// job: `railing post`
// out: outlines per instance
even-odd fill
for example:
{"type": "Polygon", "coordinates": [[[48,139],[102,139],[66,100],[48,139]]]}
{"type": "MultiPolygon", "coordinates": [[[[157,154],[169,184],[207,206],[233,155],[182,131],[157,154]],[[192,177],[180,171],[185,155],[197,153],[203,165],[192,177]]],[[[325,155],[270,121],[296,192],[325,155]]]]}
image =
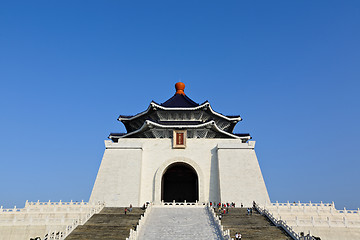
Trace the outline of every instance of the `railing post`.
{"type": "Polygon", "coordinates": [[[313,227],[315,225],[315,221],[313,216],[311,216],[311,221],[313,227]]]}
{"type": "Polygon", "coordinates": [[[347,227],[348,227],[348,224],[346,216],[343,218],[343,220],[344,226],[347,227]]]}

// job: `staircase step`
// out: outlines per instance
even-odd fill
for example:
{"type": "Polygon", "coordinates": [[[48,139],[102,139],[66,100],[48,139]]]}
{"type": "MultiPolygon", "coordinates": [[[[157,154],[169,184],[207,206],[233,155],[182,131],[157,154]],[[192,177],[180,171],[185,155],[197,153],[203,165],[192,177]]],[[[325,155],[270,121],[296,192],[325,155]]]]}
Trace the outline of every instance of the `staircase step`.
{"type": "Polygon", "coordinates": [[[221,239],[221,234],[219,230],[215,225],[213,219],[204,207],[167,207],[153,206],[144,226],[139,233],[139,240],[168,240],[172,239],[183,240],[198,240],[221,239]]]}
{"type": "Polygon", "coordinates": [[[138,223],[141,216],[144,212],[144,210],[137,208],[133,208],[133,212],[127,212],[126,216],[123,208],[112,208],[106,207],[99,213],[94,215],[83,225],[78,226],[65,240],[119,240],[117,239],[125,240],[129,235],[130,229],[134,229],[138,223]]]}
{"type": "Polygon", "coordinates": [[[247,208],[229,208],[229,214],[223,214],[221,222],[225,230],[230,229],[231,238],[232,236],[235,240],[235,233],[237,232],[242,235],[242,239],[257,240],[291,240],[292,238],[285,233],[282,229],[278,228],[270,221],[266,217],[261,215],[257,212],[253,211],[252,215],[247,215],[247,208]]]}

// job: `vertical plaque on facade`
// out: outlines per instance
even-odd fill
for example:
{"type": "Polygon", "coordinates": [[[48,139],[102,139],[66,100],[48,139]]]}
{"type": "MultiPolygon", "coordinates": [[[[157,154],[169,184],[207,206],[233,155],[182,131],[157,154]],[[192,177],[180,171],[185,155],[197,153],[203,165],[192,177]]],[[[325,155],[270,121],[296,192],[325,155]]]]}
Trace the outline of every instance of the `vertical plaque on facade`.
{"type": "Polygon", "coordinates": [[[186,140],[187,136],[186,134],[186,130],[174,130],[173,133],[173,148],[186,148],[186,140]]]}

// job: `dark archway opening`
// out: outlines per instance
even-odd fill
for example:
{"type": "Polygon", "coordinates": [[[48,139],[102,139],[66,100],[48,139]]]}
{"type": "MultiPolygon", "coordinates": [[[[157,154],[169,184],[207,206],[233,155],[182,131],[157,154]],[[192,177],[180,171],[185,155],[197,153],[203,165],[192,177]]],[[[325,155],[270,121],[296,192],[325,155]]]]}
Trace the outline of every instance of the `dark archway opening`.
{"type": "Polygon", "coordinates": [[[196,172],[190,165],[183,163],[175,163],[170,165],[164,174],[162,178],[162,200],[165,202],[171,202],[174,200],[177,202],[184,202],[185,200],[188,202],[195,202],[198,198],[198,177],[196,172]]]}

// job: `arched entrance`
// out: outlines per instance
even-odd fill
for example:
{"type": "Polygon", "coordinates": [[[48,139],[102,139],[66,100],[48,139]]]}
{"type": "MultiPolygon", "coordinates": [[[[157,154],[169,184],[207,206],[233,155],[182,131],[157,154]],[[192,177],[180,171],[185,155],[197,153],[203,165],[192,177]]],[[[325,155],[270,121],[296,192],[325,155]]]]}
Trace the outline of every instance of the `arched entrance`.
{"type": "Polygon", "coordinates": [[[199,200],[198,176],[195,170],[189,165],[185,163],[174,163],[169,166],[165,172],[162,177],[161,199],[165,202],[171,202],[174,200],[177,202],[184,202],[185,199],[188,202],[194,202],[199,200]]]}

